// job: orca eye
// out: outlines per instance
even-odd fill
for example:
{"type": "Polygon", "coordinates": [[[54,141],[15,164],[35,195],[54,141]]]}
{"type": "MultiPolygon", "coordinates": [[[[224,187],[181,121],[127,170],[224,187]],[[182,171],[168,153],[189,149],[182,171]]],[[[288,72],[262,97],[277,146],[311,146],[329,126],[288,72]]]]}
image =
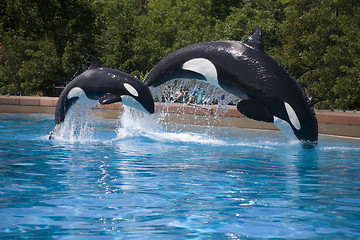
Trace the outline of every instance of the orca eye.
{"type": "Polygon", "coordinates": [[[130,94],[136,97],[140,96],[139,95],[136,89],[131,85],[127,83],[124,83],[123,85],[130,94]]]}

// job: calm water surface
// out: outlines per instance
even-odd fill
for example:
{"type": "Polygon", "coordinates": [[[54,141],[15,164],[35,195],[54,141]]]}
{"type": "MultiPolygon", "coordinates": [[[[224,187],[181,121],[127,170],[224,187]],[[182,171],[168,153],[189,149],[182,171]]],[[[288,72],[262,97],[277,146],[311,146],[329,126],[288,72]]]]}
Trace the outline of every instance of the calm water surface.
{"type": "Polygon", "coordinates": [[[87,131],[81,135],[63,136],[56,140],[46,140],[54,125],[52,115],[28,114],[0,114],[0,239],[261,239],[265,238],[296,239],[360,239],[360,140],[354,140],[321,136],[319,145],[314,149],[303,149],[297,144],[288,143],[279,131],[259,131],[225,128],[211,128],[174,125],[163,126],[150,119],[132,119],[128,117],[119,121],[94,118],[87,131]]]}

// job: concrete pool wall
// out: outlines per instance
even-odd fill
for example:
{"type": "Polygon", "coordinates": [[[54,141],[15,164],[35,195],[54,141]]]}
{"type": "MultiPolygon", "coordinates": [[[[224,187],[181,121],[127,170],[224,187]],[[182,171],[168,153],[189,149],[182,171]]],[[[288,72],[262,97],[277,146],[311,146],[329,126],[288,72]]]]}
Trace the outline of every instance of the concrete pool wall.
{"type": "MultiPolygon", "coordinates": [[[[277,130],[274,124],[270,123],[260,122],[249,119],[237,111],[236,106],[223,106],[213,105],[209,106],[189,105],[178,103],[161,104],[156,102],[156,111],[167,112],[164,121],[179,123],[198,125],[207,125],[256,129],[273,130],[277,130]]],[[[317,110],[316,113],[319,125],[319,133],[341,136],[360,138],[360,112],[351,112],[329,111],[317,110]]],[[[54,97],[13,96],[0,96],[0,113],[39,113],[54,114],[58,98],[54,97]]],[[[117,118],[123,109],[121,102],[109,105],[99,105],[94,108],[94,115],[106,118],[117,118]]]]}

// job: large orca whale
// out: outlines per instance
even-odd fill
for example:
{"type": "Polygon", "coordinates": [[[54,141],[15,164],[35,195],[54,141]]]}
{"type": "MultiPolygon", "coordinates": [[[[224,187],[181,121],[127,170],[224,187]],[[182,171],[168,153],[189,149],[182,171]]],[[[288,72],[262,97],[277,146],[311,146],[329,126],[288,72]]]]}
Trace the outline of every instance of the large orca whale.
{"type": "Polygon", "coordinates": [[[90,55],[89,58],[91,64],[89,68],[70,82],[63,90],[58,100],[55,112],[55,128],[50,134],[49,138],[51,138],[56,132],[64,121],[68,111],[78,100],[99,100],[99,104],[109,104],[119,102],[149,114],[154,114],[154,103],[152,95],[150,91],[146,85],[138,79],[126,73],[116,70],[102,67],[100,62],[95,57],[90,55]]]}
{"type": "Polygon", "coordinates": [[[160,61],[149,73],[144,82],[149,88],[156,87],[172,79],[192,79],[201,80],[220,88],[242,99],[237,105],[238,111],[251,119],[273,123],[290,139],[299,140],[306,149],[316,146],[318,139],[318,126],[315,113],[306,94],[295,79],[278,63],[263,51],[261,28],[256,26],[253,33],[244,42],[236,41],[219,41],[199,43],[185,47],[172,53],[160,61]]]}

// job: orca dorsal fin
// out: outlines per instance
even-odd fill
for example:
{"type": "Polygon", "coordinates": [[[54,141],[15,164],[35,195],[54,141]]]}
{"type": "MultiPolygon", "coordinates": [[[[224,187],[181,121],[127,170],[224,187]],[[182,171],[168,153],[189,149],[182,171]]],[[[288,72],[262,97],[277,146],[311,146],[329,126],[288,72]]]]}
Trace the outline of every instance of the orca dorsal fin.
{"type": "Polygon", "coordinates": [[[89,69],[94,69],[102,67],[102,65],[98,59],[92,55],[88,55],[88,59],[90,60],[90,65],[89,69]]]}
{"type": "Polygon", "coordinates": [[[258,26],[257,25],[254,29],[253,33],[244,41],[244,43],[257,49],[262,50],[262,31],[260,27],[258,26]]]}

